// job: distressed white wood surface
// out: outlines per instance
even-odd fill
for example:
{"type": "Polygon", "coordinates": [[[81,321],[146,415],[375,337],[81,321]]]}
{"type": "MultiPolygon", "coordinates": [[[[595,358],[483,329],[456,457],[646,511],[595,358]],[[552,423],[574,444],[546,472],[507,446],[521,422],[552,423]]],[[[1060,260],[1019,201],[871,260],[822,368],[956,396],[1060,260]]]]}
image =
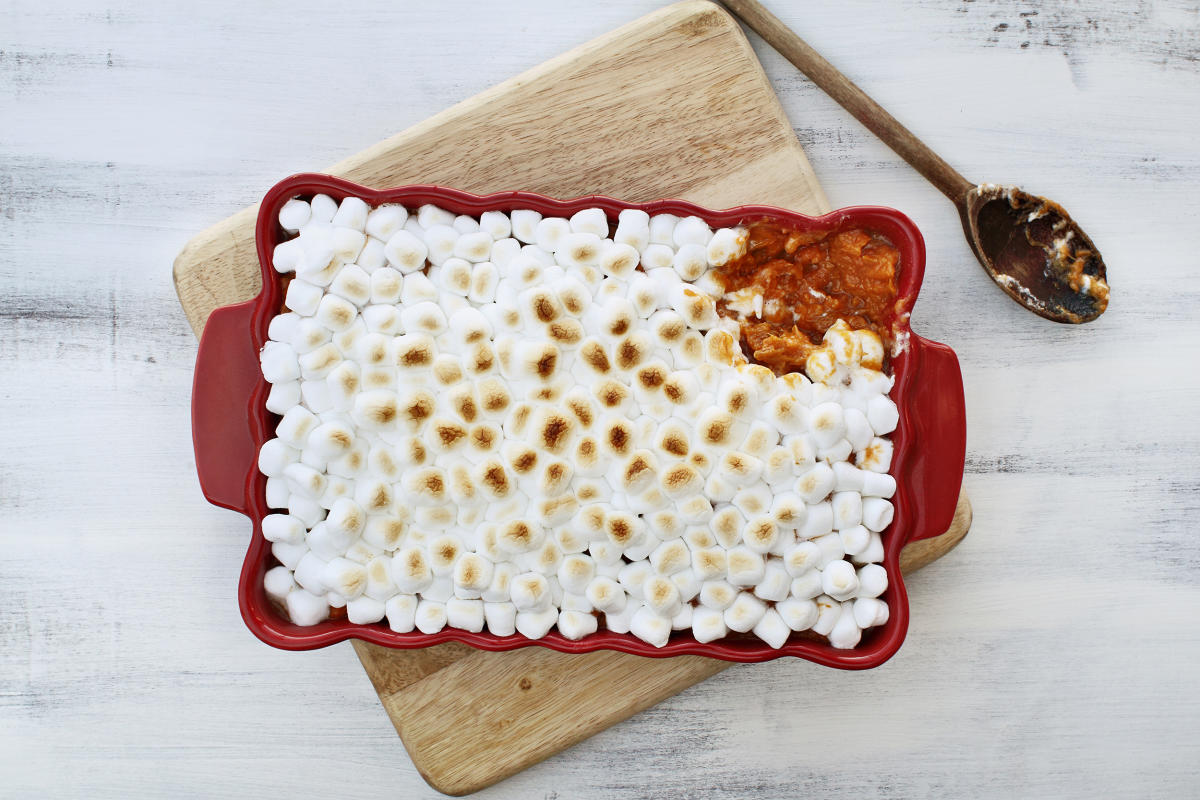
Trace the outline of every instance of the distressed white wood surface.
{"type": "MultiPolygon", "coordinates": [[[[903,208],[926,233],[930,265],[913,326],[957,349],[964,367],[969,417],[968,491],[975,507],[974,531],[958,551],[912,579],[913,626],[899,656],[872,673],[841,673],[794,661],[735,668],[488,791],[483,797],[1072,796],[1193,795],[1199,775],[1200,697],[1195,689],[1200,607],[1200,434],[1193,420],[1200,403],[1200,294],[1194,281],[1200,214],[1200,12],[1194,2],[1097,3],[819,0],[772,9],[972,179],[1017,183],[1064,203],[1104,250],[1114,293],[1110,311],[1090,327],[1060,328],[1024,312],[993,287],[972,260],[949,204],[781,59],[752,39],[833,205],[880,203],[903,208]]],[[[332,162],[484,88],[656,7],[648,1],[423,4],[203,3],[186,12],[165,4],[14,1],[0,11],[0,666],[0,797],[435,796],[412,767],[348,645],[306,654],[277,652],[255,641],[239,620],[234,591],[247,533],[245,519],[203,503],[192,469],[188,405],[195,344],[171,289],[170,262],[191,234],[253,201],[280,176],[332,162]]]]}

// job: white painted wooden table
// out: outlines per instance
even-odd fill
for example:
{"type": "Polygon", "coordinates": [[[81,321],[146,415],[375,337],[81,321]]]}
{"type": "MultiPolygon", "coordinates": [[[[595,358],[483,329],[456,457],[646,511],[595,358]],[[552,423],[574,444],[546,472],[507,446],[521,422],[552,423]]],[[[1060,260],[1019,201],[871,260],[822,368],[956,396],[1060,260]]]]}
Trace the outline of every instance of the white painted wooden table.
{"type": "MultiPolygon", "coordinates": [[[[971,258],[950,204],[775,54],[753,41],[833,204],[880,203],[904,209],[926,233],[930,265],[913,326],[958,350],[965,374],[970,429],[966,486],[975,506],[974,532],[956,552],[912,579],[913,624],[901,654],[879,670],[854,675],[789,660],[734,669],[482,794],[488,797],[1071,796],[1195,796],[1200,775],[1200,625],[1200,427],[1200,296],[1194,277],[1200,244],[1200,11],[1193,1],[1072,4],[972,0],[814,1],[773,10],[972,179],[1016,183],[1064,203],[1104,250],[1114,293],[1109,313],[1089,327],[1057,327],[1021,310],[992,286],[971,258]]],[[[280,176],[330,163],[490,85],[656,7],[652,0],[550,3],[379,4],[362,10],[304,0],[274,5],[212,0],[185,12],[159,4],[14,1],[0,11],[0,785],[0,797],[434,796],[412,767],[348,645],[297,655],[262,646],[242,627],[233,593],[248,531],[245,519],[204,503],[193,472],[188,410],[194,343],[170,284],[170,262],[192,233],[256,200],[280,176]]]]}

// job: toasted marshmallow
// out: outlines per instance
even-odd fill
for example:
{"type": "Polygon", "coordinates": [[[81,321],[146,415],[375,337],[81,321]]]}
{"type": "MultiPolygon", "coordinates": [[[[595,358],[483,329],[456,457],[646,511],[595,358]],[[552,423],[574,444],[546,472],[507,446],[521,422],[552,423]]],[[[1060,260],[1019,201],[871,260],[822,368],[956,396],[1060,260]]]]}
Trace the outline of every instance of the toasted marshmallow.
{"type": "Polygon", "coordinates": [[[725,577],[727,568],[727,555],[724,549],[717,547],[703,547],[691,551],[691,566],[697,578],[702,581],[707,581],[725,577]]]}
{"type": "Polygon", "coordinates": [[[453,257],[473,263],[479,263],[487,261],[490,257],[494,241],[493,237],[487,232],[480,230],[466,232],[457,239],[453,246],[453,257]]]}
{"type": "Polygon", "coordinates": [[[784,548],[783,557],[783,565],[791,577],[798,577],[817,567],[821,559],[821,552],[819,547],[811,541],[802,541],[790,544],[784,548]]]}
{"type": "Polygon", "coordinates": [[[694,243],[689,243],[680,247],[673,257],[672,266],[675,272],[685,281],[694,281],[704,274],[708,266],[705,246],[694,243]]]}
{"type": "Polygon", "coordinates": [[[344,558],[334,558],[325,565],[321,573],[321,582],[330,590],[336,592],[347,600],[351,600],[359,596],[365,591],[367,583],[367,574],[364,566],[344,558]]]}
{"type": "Polygon", "coordinates": [[[743,531],[742,538],[746,547],[759,554],[765,554],[773,549],[780,538],[779,526],[769,515],[760,514],[750,518],[743,531]]]}
{"type": "Polygon", "coordinates": [[[642,583],[641,594],[645,606],[657,615],[670,618],[675,616],[681,610],[682,604],[678,587],[668,577],[661,575],[651,575],[642,583]]]}
{"type": "Polygon", "coordinates": [[[332,282],[330,286],[330,292],[361,308],[370,300],[372,292],[370,277],[361,267],[351,264],[342,268],[332,282]]]}
{"type": "Polygon", "coordinates": [[[763,484],[759,483],[739,490],[733,497],[730,502],[749,518],[765,514],[769,511],[772,498],[771,490],[763,484]]]}
{"type": "Polygon", "coordinates": [[[836,477],[832,469],[824,463],[818,463],[800,477],[796,482],[795,490],[808,505],[814,505],[824,499],[836,486],[836,477]]]}
{"type": "Polygon", "coordinates": [[[877,497],[863,498],[861,505],[861,523],[871,531],[880,532],[887,528],[894,516],[894,507],[890,501],[877,497]]]}
{"type": "Polygon", "coordinates": [[[886,473],[890,468],[893,452],[893,446],[890,440],[875,437],[868,446],[857,454],[856,462],[862,469],[878,473],[886,473]]]}
{"type": "Polygon", "coordinates": [[[532,611],[536,612],[543,611],[549,608],[551,603],[551,596],[550,585],[545,576],[534,572],[528,572],[517,576],[511,581],[511,595],[513,604],[518,612],[532,611]]]}
{"type": "Polygon", "coordinates": [[[423,598],[418,602],[414,617],[415,625],[420,632],[429,635],[438,632],[444,628],[448,622],[445,603],[423,598]]]}
{"type": "Polygon", "coordinates": [[[763,601],[748,592],[740,592],[732,603],[724,612],[724,622],[729,629],[737,632],[746,633],[755,627],[767,611],[767,607],[763,601]]]}
{"type": "Polygon", "coordinates": [[[743,545],[739,545],[728,550],[727,555],[727,579],[733,586],[754,586],[762,580],[764,575],[765,565],[763,558],[760,554],[743,545]]]}
{"type": "Polygon", "coordinates": [[[743,228],[721,228],[716,231],[706,245],[706,256],[709,263],[715,266],[722,266],[745,252],[747,237],[747,231],[743,228]]]}
{"type": "Polygon", "coordinates": [[[276,428],[276,434],[283,443],[296,448],[303,447],[312,431],[318,426],[319,420],[311,411],[296,405],[285,413],[276,428]]]}
{"type": "Polygon", "coordinates": [[[820,595],[815,601],[818,608],[818,618],[811,628],[815,632],[823,636],[828,636],[833,629],[842,613],[842,604],[826,595],[820,595]]]}

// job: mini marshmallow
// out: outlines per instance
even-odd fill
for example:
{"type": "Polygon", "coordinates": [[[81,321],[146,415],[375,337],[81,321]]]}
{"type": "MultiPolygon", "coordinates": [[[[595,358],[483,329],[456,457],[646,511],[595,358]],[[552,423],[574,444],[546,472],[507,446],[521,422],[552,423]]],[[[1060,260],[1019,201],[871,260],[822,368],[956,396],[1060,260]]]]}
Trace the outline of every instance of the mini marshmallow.
{"type": "Polygon", "coordinates": [[[328,601],[323,597],[302,589],[296,589],[288,594],[285,601],[289,619],[296,625],[305,626],[314,626],[328,617],[330,609],[328,601]]]}
{"type": "Polygon", "coordinates": [[[446,624],[452,627],[472,632],[482,632],[485,622],[485,616],[484,603],[477,599],[469,599],[451,598],[445,603],[446,617],[446,624]]]}
{"type": "Polygon", "coordinates": [[[807,630],[817,621],[819,614],[817,604],[810,599],[802,599],[791,597],[777,603],[774,608],[783,622],[791,630],[796,632],[807,630]]]}
{"type": "Polygon", "coordinates": [[[534,241],[538,247],[548,252],[553,252],[557,250],[564,240],[571,232],[570,224],[567,220],[559,217],[547,217],[540,220],[536,225],[534,233],[534,241]]]}
{"type": "Polygon", "coordinates": [[[283,416],[276,428],[276,433],[281,442],[296,448],[302,447],[307,441],[308,436],[319,423],[318,418],[310,411],[300,406],[296,406],[288,410],[283,416]]]}
{"type": "Polygon", "coordinates": [[[806,506],[806,516],[797,530],[798,536],[803,539],[815,539],[833,532],[833,515],[832,504],[828,501],[806,506]]]}
{"type": "Polygon", "coordinates": [[[279,566],[267,571],[264,577],[264,588],[269,596],[282,601],[296,586],[291,571],[285,566],[279,566]]]}
{"type": "Polygon", "coordinates": [[[885,602],[872,598],[859,598],[853,602],[852,610],[856,624],[863,629],[886,624],[890,616],[889,607],[885,602]]]}
{"type": "Polygon", "coordinates": [[[890,467],[893,453],[893,446],[890,440],[875,437],[866,448],[858,453],[856,459],[857,464],[864,470],[879,473],[886,473],[890,467]]]}
{"type": "Polygon", "coordinates": [[[863,521],[863,500],[860,494],[854,491],[839,491],[832,494],[833,521],[834,530],[842,530],[860,525],[863,521]]]}
{"type": "Polygon", "coordinates": [[[556,608],[548,606],[547,608],[536,610],[517,610],[515,624],[516,630],[529,639],[539,639],[545,636],[558,621],[559,613],[556,608]]]}
{"type": "Polygon", "coordinates": [[[870,544],[871,533],[863,524],[837,531],[846,555],[855,556],[862,554],[870,544]]]}
{"type": "Polygon", "coordinates": [[[432,583],[434,577],[430,566],[428,557],[424,549],[419,547],[406,547],[395,554],[392,561],[392,577],[393,581],[400,591],[410,594],[425,591],[432,583]]]}
{"type": "Polygon", "coordinates": [[[426,228],[424,232],[424,242],[428,250],[427,259],[432,265],[440,265],[453,255],[456,244],[460,237],[460,233],[451,225],[442,225],[438,224],[426,228]]]}
{"type": "Polygon", "coordinates": [[[760,514],[749,519],[742,533],[743,542],[749,549],[760,554],[765,554],[774,548],[780,537],[779,527],[772,518],[766,515],[760,514]]]}
{"type": "Polygon", "coordinates": [[[763,579],[765,572],[765,564],[761,555],[745,546],[736,546],[727,551],[727,580],[731,585],[748,587],[756,585],[763,579]]]}
{"type": "Polygon", "coordinates": [[[268,507],[274,509],[286,508],[290,494],[290,490],[287,486],[286,481],[280,477],[268,477],[265,484],[265,498],[268,507]]]}
{"type": "Polygon", "coordinates": [[[769,488],[760,483],[740,490],[735,494],[730,502],[749,518],[758,515],[762,515],[769,511],[772,495],[769,488]]]}
{"type": "Polygon", "coordinates": [[[597,631],[598,621],[592,614],[575,610],[564,610],[558,616],[557,625],[559,632],[566,638],[570,640],[579,640],[597,631]]]}
{"type": "Polygon", "coordinates": [[[608,614],[620,613],[627,605],[628,596],[624,588],[616,581],[610,577],[602,576],[597,576],[588,583],[585,592],[586,599],[598,610],[608,614]]]}
{"type": "Polygon", "coordinates": [[[618,216],[618,224],[613,236],[614,242],[630,246],[640,251],[646,248],[650,243],[649,222],[649,216],[646,212],[635,209],[627,209],[621,211],[618,216]]]}
{"type": "Polygon", "coordinates": [[[488,631],[497,636],[509,636],[516,633],[516,617],[517,613],[515,608],[510,602],[490,602],[484,601],[483,606],[484,619],[488,631]]]}
{"type": "Polygon", "coordinates": [[[351,600],[358,597],[366,590],[367,578],[366,570],[362,565],[345,558],[334,558],[325,565],[320,575],[321,583],[347,600],[351,600]]]}
{"type": "Polygon", "coordinates": [[[324,294],[322,288],[307,281],[298,278],[292,280],[288,285],[285,295],[285,305],[294,312],[302,316],[311,317],[316,313],[320,302],[324,294]]]}
{"type": "Polygon", "coordinates": [[[887,473],[879,473],[868,471],[862,471],[863,479],[861,493],[864,497],[874,497],[889,498],[893,496],[896,490],[896,479],[887,473]]]}
{"type": "Polygon", "coordinates": [[[542,214],[531,210],[519,209],[511,212],[511,224],[513,237],[526,244],[533,243],[536,239],[536,229],[542,218],[542,214]]]}
{"type": "Polygon", "coordinates": [[[808,600],[816,597],[822,593],[822,581],[820,571],[812,569],[793,579],[790,589],[790,593],[792,597],[803,600],[808,600]]]}
{"type": "Polygon", "coordinates": [[[776,609],[768,608],[752,629],[753,633],[773,648],[779,649],[786,643],[791,633],[791,630],[776,609]]]}
{"type": "Polygon", "coordinates": [[[826,565],[821,571],[822,577],[822,588],[824,593],[840,601],[853,597],[859,588],[859,581],[854,568],[851,564],[843,560],[835,560],[826,565]]]}
{"type": "Polygon", "coordinates": [[[843,603],[841,612],[832,630],[828,633],[830,644],[836,649],[849,649],[855,647],[861,639],[861,631],[852,612],[850,603],[843,603]]]}
{"type": "Polygon", "coordinates": [[[301,521],[289,515],[281,514],[272,514],[264,517],[261,526],[263,535],[268,541],[295,544],[303,542],[305,534],[305,526],[301,521]]]}
{"type": "Polygon", "coordinates": [[[894,516],[894,505],[889,501],[879,497],[870,497],[862,499],[861,510],[861,523],[871,531],[881,532],[891,523],[894,516]]]}
{"type": "Polygon", "coordinates": [[[702,644],[720,639],[728,635],[728,629],[724,620],[724,615],[721,610],[701,606],[695,608],[692,612],[691,628],[695,639],[702,644]]]}
{"type": "Polygon", "coordinates": [[[872,563],[862,566],[857,573],[858,584],[857,597],[868,598],[876,598],[888,589],[888,576],[885,568],[879,564],[872,563]]]}
{"type": "Polygon", "coordinates": [[[648,607],[643,606],[634,613],[629,623],[629,632],[646,642],[656,647],[663,647],[669,639],[672,629],[671,620],[656,613],[648,607]]]}
{"type": "Polygon", "coordinates": [[[578,233],[585,233],[595,235],[601,238],[608,236],[609,227],[607,217],[602,209],[597,208],[583,209],[571,216],[569,222],[571,230],[578,233]]]}
{"type": "Polygon", "coordinates": [[[646,606],[657,615],[670,618],[675,616],[681,610],[682,604],[678,588],[672,580],[662,575],[652,575],[643,582],[641,589],[641,595],[646,606]]]}
{"type": "Polygon", "coordinates": [[[877,436],[882,436],[894,431],[898,423],[899,416],[897,406],[887,395],[880,395],[871,398],[867,405],[867,417],[873,430],[877,436]]]}
{"type": "Polygon", "coordinates": [[[415,596],[401,594],[389,598],[385,603],[385,615],[387,619],[389,628],[393,631],[399,633],[409,633],[415,628],[415,617],[418,604],[418,600],[415,596]]]}
{"type": "Polygon", "coordinates": [[[732,603],[724,612],[724,622],[730,630],[743,633],[750,631],[763,617],[767,609],[766,603],[748,592],[740,592],[732,603]]]}
{"type": "Polygon", "coordinates": [[[284,203],[279,212],[278,219],[280,226],[290,233],[295,233],[309,221],[312,216],[312,210],[310,204],[304,200],[293,198],[284,203]]]}
{"type": "Polygon", "coordinates": [[[762,599],[770,601],[781,601],[789,596],[792,582],[792,577],[782,562],[777,559],[771,559],[766,562],[762,579],[754,589],[754,594],[762,599]]]}
{"type": "Polygon", "coordinates": [[[830,494],[836,485],[836,477],[832,469],[824,463],[818,463],[798,479],[795,486],[796,493],[810,506],[817,504],[830,494]]]}
{"type": "Polygon", "coordinates": [[[422,633],[429,635],[438,632],[444,628],[448,622],[445,603],[423,598],[418,603],[414,618],[416,628],[422,633]]]}

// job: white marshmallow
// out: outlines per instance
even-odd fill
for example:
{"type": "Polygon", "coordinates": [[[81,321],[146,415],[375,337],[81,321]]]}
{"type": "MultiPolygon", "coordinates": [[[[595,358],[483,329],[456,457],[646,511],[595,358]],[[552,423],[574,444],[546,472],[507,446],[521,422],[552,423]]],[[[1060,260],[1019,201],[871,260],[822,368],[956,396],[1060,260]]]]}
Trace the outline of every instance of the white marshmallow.
{"type": "Polygon", "coordinates": [[[301,389],[299,381],[292,380],[287,382],[273,383],[265,403],[267,410],[276,414],[283,414],[292,407],[298,405],[301,400],[301,389]]]}
{"type": "Polygon", "coordinates": [[[467,215],[458,215],[453,220],[450,226],[463,235],[480,231],[480,224],[475,218],[467,215]]]}
{"type": "Polygon", "coordinates": [[[286,481],[280,477],[267,477],[264,494],[268,508],[279,509],[286,508],[290,494],[290,490],[287,486],[286,481]]]}
{"type": "Polygon", "coordinates": [[[724,615],[721,610],[700,606],[693,610],[691,624],[693,635],[697,642],[705,643],[721,639],[728,635],[728,629],[725,624],[724,615]]]}
{"type": "Polygon", "coordinates": [[[839,491],[832,494],[833,526],[836,531],[855,527],[863,523],[863,500],[860,494],[854,491],[839,491]]]}
{"type": "Polygon", "coordinates": [[[838,532],[842,544],[842,548],[847,555],[856,556],[864,552],[869,545],[871,532],[861,524],[850,528],[843,529],[838,532]]]}
{"type": "Polygon", "coordinates": [[[861,510],[861,523],[871,531],[881,532],[892,522],[894,515],[894,505],[889,501],[879,497],[870,497],[862,499],[861,510]]]}
{"type": "Polygon", "coordinates": [[[566,639],[577,641],[597,631],[598,621],[592,614],[570,610],[564,610],[558,615],[557,626],[559,631],[566,639]]]}
{"type": "Polygon", "coordinates": [[[898,409],[893,401],[885,395],[880,395],[872,398],[867,403],[867,416],[872,428],[877,436],[883,436],[895,430],[899,419],[898,409]]]}
{"type": "Polygon", "coordinates": [[[484,619],[488,631],[494,635],[502,637],[513,635],[516,631],[516,617],[517,613],[515,608],[510,602],[490,602],[484,601],[483,606],[484,619]]]}
{"type": "Polygon", "coordinates": [[[347,227],[360,232],[364,230],[368,217],[368,206],[360,197],[348,196],[342,200],[331,220],[333,225],[347,227]]]}
{"type": "Polygon", "coordinates": [[[422,633],[428,635],[441,631],[447,624],[447,612],[445,603],[423,598],[418,602],[414,618],[416,628],[422,633]]]}
{"type": "Polygon", "coordinates": [[[834,627],[828,634],[830,643],[835,649],[850,649],[856,646],[861,640],[861,630],[856,621],[850,603],[843,603],[841,612],[834,627]]]}
{"type": "Polygon", "coordinates": [[[303,542],[306,532],[304,524],[299,520],[289,515],[281,514],[273,514],[263,517],[261,527],[264,538],[272,542],[282,542],[290,544],[297,544],[303,542]]]}
{"type": "Polygon", "coordinates": [[[278,219],[280,226],[290,233],[295,233],[308,222],[312,215],[312,209],[308,202],[297,198],[293,198],[284,203],[279,212],[278,219]]]}
{"type": "Polygon", "coordinates": [[[526,244],[533,243],[536,239],[536,229],[542,219],[542,215],[535,211],[524,209],[518,209],[511,212],[512,235],[521,242],[526,244]]]}
{"type": "Polygon", "coordinates": [[[822,593],[821,574],[817,569],[811,569],[793,579],[790,589],[790,596],[803,600],[814,598],[822,593]]]}
{"type": "Polygon", "coordinates": [[[416,221],[421,227],[426,229],[435,225],[442,225],[449,226],[453,224],[455,215],[432,204],[426,204],[419,207],[416,217],[416,221]]]}
{"type": "Polygon", "coordinates": [[[832,469],[824,463],[817,463],[797,480],[795,490],[810,507],[823,501],[836,486],[836,477],[832,469]]]}
{"type": "Polygon", "coordinates": [[[858,584],[857,597],[864,598],[877,598],[887,590],[889,582],[886,569],[878,564],[867,564],[858,569],[857,576],[858,584]]]}
{"type": "Polygon", "coordinates": [[[645,270],[672,268],[676,255],[674,249],[666,244],[652,243],[641,251],[640,258],[645,270]]]}
{"type": "Polygon", "coordinates": [[[518,610],[516,614],[515,625],[517,631],[527,639],[539,639],[545,636],[558,621],[559,613],[556,608],[549,606],[543,609],[535,610],[518,610]]]}
{"type": "Polygon", "coordinates": [[[269,596],[278,600],[284,600],[291,591],[296,588],[291,571],[285,566],[278,566],[267,571],[264,577],[264,588],[269,596]]]}
{"type": "Polygon", "coordinates": [[[656,613],[648,607],[643,606],[634,613],[629,624],[629,632],[646,642],[656,647],[664,647],[668,641],[672,630],[671,620],[656,613]]]}
{"type": "Polygon", "coordinates": [[[843,560],[835,560],[828,564],[821,570],[822,578],[822,588],[824,593],[840,601],[854,597],[859,588],[859,581],[854,568],[851,564],[843,560]]]}
{"type": "Polygon", "coordinates": [[[860,598],[854,601],[852,608],[855,621],[860,628],[865,629],[886,624],[890,616],[889,606],[884,602],[873,598],[860,598]]]}
{"type": "Polygon", "coordinates": [[[309,317],[315,314],[324,293],[322,288],[302,279],[296,278],[289,283],[285,296],[285,305],[292,311],[302,316],[309,317]]]}
{"type": "Polygon", "coordinates": [[[310,626],[315,625],[327,618],[330,611],[329,602],[323,597],[302,589],[295,589],[287,595],[285,603],[289,618],[294,624],[302,626],[310,626]]]}
{"type": "Polygon", "coordinates": [[[662,575],[651,575],[643,583],[641,589],[641,596],[646,607],[658,615],[669,618],[673,617],[680,611],[682,604],[679,589],[671,579],[662,575]]]}
{"type": "Polygon", "coordinates": [[[446,601],[446,624],[452,627],[472,632],[481,632],[485,623],[485,616],[484,603],[477,599],[468,599],[452,598],[446,601]]]}
{"type": "Polygon", "coordinates": [[[857,564],[876,563],[881,562],[884,558],[885,554],[882,542],[882,538],[878,532],[871,532],[870,541],[866,549],[862,552],[854,556],[852,560],[857,564]]]}
{"type": "Polygon", "coordinates": [[[762,599],[770,601],[781,601],[787,598],[790,593],[792,578],[782,562],[777,559],[770,559],[765,566],[763,577],[754,590],[754,594],[762,599]]]}
{"type": "Polygon", "coordinates": [[[768,608],[752,629],[753,633],[773,648],[778,649],[784,646],[792,631],[775,608],[768,608]]]}
{"type": "Polygon", "coordinates": [[[649,223],[649,216],[646,212],[635,209],[625,209],[618,214],[618,224],[613,236],[615,243],[631,246],[640,251],[646,248],[650,242],[649,223]]]}
{"type": "Polygon", "coordinates": [[[385,613],[389,627],[393,631],[399,633],[410,633],[415,627],[415,621],[418,599],[412,595],[401,594],[389,598],[385,603],[385,613]]]}
{"type": "Polygon", "coordinates": [[[361,565],[345,558],[337,557],[325,564],[320,574],[320,580],[323,585],[348,600],[356,598],[365,591],[367,583],[366,569],[361,565]]]}

